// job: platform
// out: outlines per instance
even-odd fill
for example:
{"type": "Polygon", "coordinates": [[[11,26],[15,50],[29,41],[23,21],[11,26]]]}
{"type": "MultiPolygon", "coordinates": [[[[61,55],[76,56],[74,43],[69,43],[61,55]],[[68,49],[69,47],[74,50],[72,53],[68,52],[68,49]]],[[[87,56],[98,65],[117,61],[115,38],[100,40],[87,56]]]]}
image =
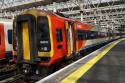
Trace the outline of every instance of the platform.
{"type": "Polygon", "coordinates": [[[118,40],[113,42],[97,50],[83,58],[77,61],[72,64],[71,64],[64,68],[41,80],[36,83],[50,83],[48,82],[55,83],[125,83],[125,39],[120,39],[118,40]]]}
{"type": "Polygon", "coordinates": [[[123,40],[114,47],[98,62],[86,73],[82,76],[81,77],[81,78],[77,80],[77,83],[125,83],[125,40],[123,40]]]}

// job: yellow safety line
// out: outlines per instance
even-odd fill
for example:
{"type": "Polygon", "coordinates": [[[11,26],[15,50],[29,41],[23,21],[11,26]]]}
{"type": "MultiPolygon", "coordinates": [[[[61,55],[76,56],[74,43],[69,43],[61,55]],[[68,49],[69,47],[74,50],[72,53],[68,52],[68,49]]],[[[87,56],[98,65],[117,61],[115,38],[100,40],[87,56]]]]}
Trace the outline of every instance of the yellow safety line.
{"type": "Polygon", "coordinates": [[[94,64],[98,61],[109,51],[110,51],[111,47],[112,48],[122,40],[124,40],[122,39],[118,41],[117,41],[110,45],[110,46],[100,53],[95,57],[89,61],[84,65],[71,74],[61,81],[61,83],[76,83],[76,81],[88,71],[94,64]]]}

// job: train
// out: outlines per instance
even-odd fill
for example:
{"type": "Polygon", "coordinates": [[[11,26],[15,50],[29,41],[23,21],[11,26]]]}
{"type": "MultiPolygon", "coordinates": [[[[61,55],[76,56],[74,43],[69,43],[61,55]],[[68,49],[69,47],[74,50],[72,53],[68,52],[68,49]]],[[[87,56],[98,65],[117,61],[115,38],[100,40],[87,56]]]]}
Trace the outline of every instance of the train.
{"type": "MultiPolygon", "coordinates": [[[[37,73],[39,74],[43,72],[42,69],[45,68],[45,70],[49,69],[49,71],[50,71],[52,67],[56,66],[58,64],[62,61],[66,59],[72,58],[78,54],[82,49],[86,49],[96,44],[100,44],[103,42],[105,42],[113,39],[114,38],[112,33],[104,32],[98,30],[98,27],[83,22],[68,18],[63,17],[54,13],[42,10],[36,9],[29,9],[31,10],[27,10],[20,14],[15,17],[13,24],[13,61],[18,64],[20,70],[25,73],[30,73],[32,72],[37,73]]],[[[119,34],[115,36],[116,39],[119,38],[119,34]]]]}
{"type": "Polygon", "coordinates": [[[6,19],[0,21],[0,60],[8,60],[12,58],[12,26],[13,28],[12,24],[12,20],[4,20],[6,19]]]}

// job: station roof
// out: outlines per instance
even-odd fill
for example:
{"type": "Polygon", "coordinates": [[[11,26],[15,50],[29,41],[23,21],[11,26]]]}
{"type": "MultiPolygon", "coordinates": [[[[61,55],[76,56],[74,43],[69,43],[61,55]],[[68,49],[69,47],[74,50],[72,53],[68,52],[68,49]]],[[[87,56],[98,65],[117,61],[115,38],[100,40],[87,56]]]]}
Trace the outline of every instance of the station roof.
{"type": "Polygon", "coordinates": [[[4,1],[8,2],[11,1],[15,1],[12,3],[7,3],[3,5],[1,3],[1,8],[0,12],[1,16],[7,16],[11,17],[12,15],[14,16],[23,11],[29,9],[34,9],[34,8],[46,10],[51,11],[53,11],[55,7],[57,11],[70,16],[70,18],[80,19],[80,15],[81,7],[83,8],[82,12],[84,16],[83,16],[85,23],[86,21],[90,22],[89,21],[93,23],[96,19],[98,25],[99,22],[103,23],[100,25],[106,25],[106,27],[108,23],[110,24],[112,24],[108,26],[112,26],[111,25],[115,24],[115,27],[117,23],[119,27],[121,24],[125,24],[125,0],[1,0],[1,2],[4,1]],[[19,4],[15,3],[16,1],[20,1],[19,4]],[[84,5],[80,6],[82,2],[83,4],[84,5]],[[80,2],[77,4],[76,6],[76,2],[80,2]],[[9,5],[11,6],[6,6],[9,5]]]}
{"type": "Polygon", "coordinates": [[[54,2],[58,3],[63,2],[69,1],[67,0],[43,0],[39,1],[31,2],[27,4],[25,4],[14,6],[7,8],[3,8],[2,11],[14,11],[19,10],[32,8],[32,7],[45,6],[49,4],[52,4],[54,2]]]}

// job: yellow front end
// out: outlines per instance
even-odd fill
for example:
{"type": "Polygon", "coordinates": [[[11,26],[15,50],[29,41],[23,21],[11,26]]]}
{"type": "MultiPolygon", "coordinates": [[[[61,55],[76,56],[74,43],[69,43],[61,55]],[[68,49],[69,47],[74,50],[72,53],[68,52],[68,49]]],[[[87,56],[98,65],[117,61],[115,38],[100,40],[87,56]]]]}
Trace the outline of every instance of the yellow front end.
{"type": "Polygon", "coordinates": [[[49,61],[51,57],[52,57],[54,53],[53,48],[53,42],[51,26],[51,19],[49,15],[45,13],[40,13],[39,11],[33,10],[32,11],[28,11],[16,17],[17,18],[14,22],[13,33],[13,55],[16,62],[26,62],[24,61],[28,62],[41,61],[46,61],[46,60],[43,60],[47,58],[47,60],[48,61],[49,61]],[[48,29],[46,36],[48,35],[48,39],[47,39],[42,36],[46,33],[41,34],[43,29],[44,28],[48,28],[47,31],[48,29]],[[44,23],[44,21],[46,25],[47,26],[43,27],[42,23],[44,23]],[[34,20],[30,18],[30,16],[34,18],[34,20]],[[41,20],[38,19],[42,18],[41,19],[41,20]],[[34,23],[32,22],[33,20],[34,22],[34,23]],[[22,18],[23,16],[23,20],[22,18]],[[19,19],[19,23],[18,21],[19,19]],[[35,25],[32,25],[33,24],[35,25]]]}

